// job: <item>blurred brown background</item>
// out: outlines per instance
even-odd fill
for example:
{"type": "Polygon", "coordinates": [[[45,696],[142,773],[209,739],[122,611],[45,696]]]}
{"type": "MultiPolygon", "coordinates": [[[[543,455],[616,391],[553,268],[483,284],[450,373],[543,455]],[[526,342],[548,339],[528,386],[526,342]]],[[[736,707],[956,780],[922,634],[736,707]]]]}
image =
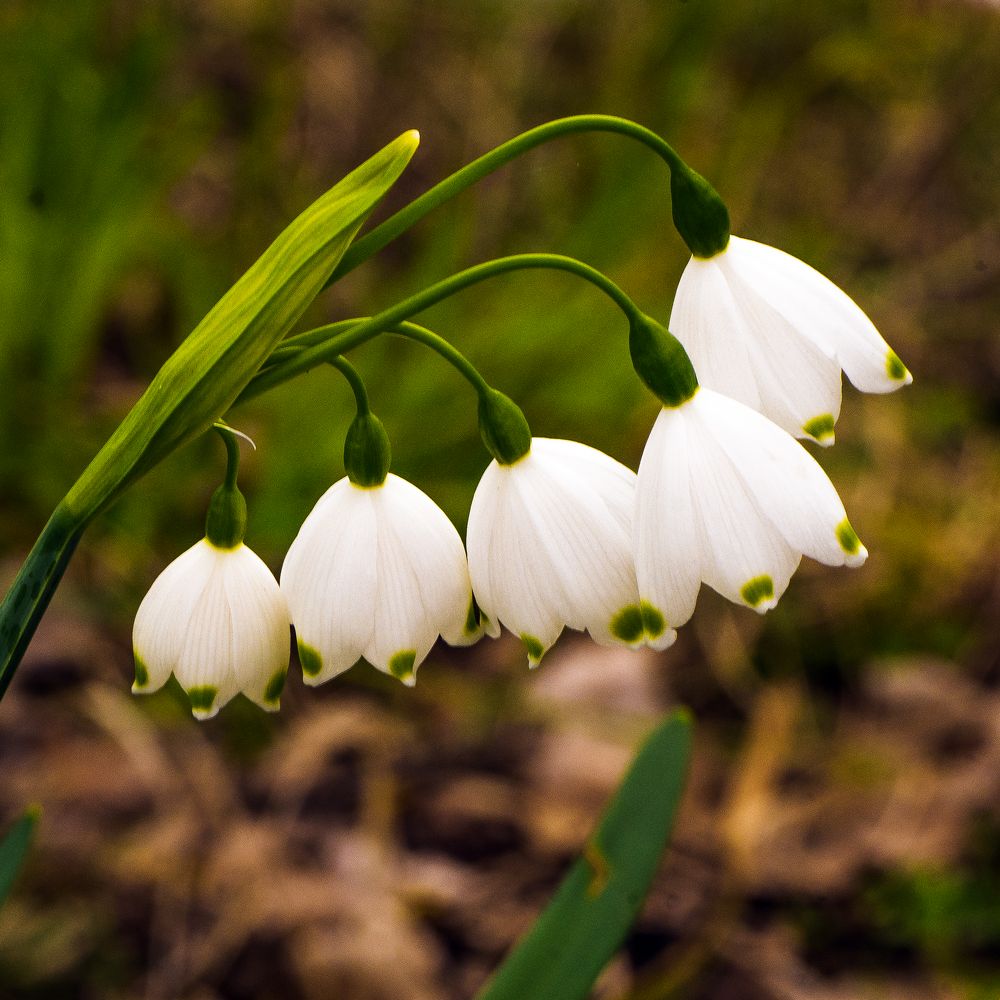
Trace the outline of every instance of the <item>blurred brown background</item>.
{"type": "MultiPolygon", "coordinates": [[[[603,1000],[989,1000],[1000,995],[1000,527],[1000,357],[996,328],[1000,307],[1000,12],[995,5],[947,0],[802,4],[790,0],[367,2],[7,0],[0,15],[0,576],[9,581],[51,509],[171,350],[284,224],[344,173],[404,129],[420,128],[423,145],[379,217],[496,143],[548,118],[590,110],[631,117],[665,135],[727,198],[736,233],[777,245],[815,264],[858,299],[915,375],[915,385],[891,397],[862,397],[848,386],[835,449],[819,453],[872,556],[858,572],[803,565],[778,609],[761,619],[704,591],[695,618],[665,655],[610,652],[568,635],[533,675],[510,639],[431,654],[412,693],[363,666],[314,692],[292,674],[280,716],[266,717],[244,701],[197,725],[176,689],[137,701],[129,693],[131,616],[159,569],[196,539],[223,460],[217,442],[198,442],[168,460],[91,527],[0,711],[0,822],[35,800],[45,809],[38,839],[15,893],[0,912],[0,996],[16,998],[225,998],[455,1000],[471,996],[553,891],[643,736],[672,704],[688,703],[698,718],[695,762],[676,837],[640,921],[594,993],[603,1000]]],[[[670,226],[665,171],[652,155],[616,136],[572,137],[537,151],[446,206],[320,299],[312,321],[368,313],[462,266],[505,253],[546,249],[579,256],[610,274],[650,313],[665,319],[686,254],[670,226]]],[[[521,403],[538,434],[583,439],[635,467],[656,407],[629,368],[621,317],[590,289],[563,275],[522,275],[480,287],[424,315],[521,403]]],[[[332,373],[317,372],[231,415],[260,447],[243,465],[252,545],[276,571],[302,517],[341,470],[340,453],[351,397],[332,373]]],[[[356,357],[394,441],[396,470],[430,492],[462,528],[485,455],[476,439],[471,393],[435,358],[397,343],[368,345],[356,357]]]]}

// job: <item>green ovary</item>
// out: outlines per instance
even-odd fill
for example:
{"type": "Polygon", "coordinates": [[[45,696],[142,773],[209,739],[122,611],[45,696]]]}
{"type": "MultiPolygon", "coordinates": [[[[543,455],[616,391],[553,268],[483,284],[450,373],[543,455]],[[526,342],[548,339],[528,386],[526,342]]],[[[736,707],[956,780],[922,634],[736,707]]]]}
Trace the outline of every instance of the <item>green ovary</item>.
{"type": "Polygon", "coordinates": [[[744,601],[750,606],[755,608],[765,601],[774,599],[774,588],[772,578],[768,575],[760,575],[746,582],[741,589],[740,594],[744,601]]]}

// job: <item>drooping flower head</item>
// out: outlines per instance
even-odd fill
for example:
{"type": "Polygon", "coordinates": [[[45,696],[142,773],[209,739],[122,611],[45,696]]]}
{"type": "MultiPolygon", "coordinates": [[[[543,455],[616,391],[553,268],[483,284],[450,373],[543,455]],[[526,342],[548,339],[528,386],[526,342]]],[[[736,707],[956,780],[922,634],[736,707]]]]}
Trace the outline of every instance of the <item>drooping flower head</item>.
{"type": "Polygon", "coordinates": [[[588,631],[598,643],[638,646],[646,642],[663,649],[676,637],[653,610],[640,605],[631,550],[635,473],[603,453],[574,441],[535,438],[520,432],[517,447],[506,447],[520,412],[510,400],[497,394],[491,412],[481,413],[485,439],[498,457],[487,467],[473,497],[468,526],[469,563],[476,600],[497,635],[500,623],[522,639],[531,665],[535,667],[566,626],[588,631]]]}
{"type": "Polygon", "coordinates": [[[680,280],[670,319],[670,329],[688,351],[702,384],[758,410],[789,433],[827,445],[834,441],[834,427],[841,406],[841,369],[862,392],[887,393],[912,382],[912,376],[863,311],[845,292],[804,262],[774,247],[731,236],[722,250],[707,258],[692,256],[680,280]]]}
{"type": "Polygon", "coordinates": [[[135,693],[150,693],[160,688],[173,673],[190,698],[193,714],[200,719],[210,718],[240,691],[268,712],[278,710],[289,659],[289,616],[285,601],[270,570],[246,544],[223,549],[205,537],[172,562],[159,576],[139,606],[134,627],[135,693]]]}
{"type": "Polygon", "coordinates": [[[356,418],[344,450],[349,475],[328,489],[305,520],[286,557],[279,580],[291,611],[305,683],[316,686],[348,669],[362,657],[377,668],[413,686],[417,670],[440,634],[451,645],[467,645],[482,635],[474,607],[466,557],[460,536],[446,515],[426,494],[402,478],[388,473],[390,445],[380,422],[370,413],[356,418]]]}
{"type": "Polygon", "coordinates": [[[133,630],[135,669],[134,693],[149,693],[161,688],[172,672],[190,697],[193,715],[202,720],[211,717],[240,691],[267,711],[277,711],[288,667],[290,622],[286,602],[272,573],[259,557],[243,543],[246,521],[246,504],[236,485],[237,446],[231,430],[220,428],[230,456],[227,477],[212,498],[206,524],[206,537],[175,559],[156,580],[139,606],[133,630]]]}
{"type": "Polygon", "coordinates": [[[647,318],[633,328],[633,359],[639,374],[664,404],[646,444],[637,479],[635,530],[636,566],[640,597],[661,612],[669,626],[676,627],[690,619],[702,581],[731,600],[764,612],[776,604],[804,553],[830,565],[860,565],[868,555],[846,517],[842,502],[823,470],[807,451],[785,431],[749,407],[700,385],[676,338],[647,318]]]}

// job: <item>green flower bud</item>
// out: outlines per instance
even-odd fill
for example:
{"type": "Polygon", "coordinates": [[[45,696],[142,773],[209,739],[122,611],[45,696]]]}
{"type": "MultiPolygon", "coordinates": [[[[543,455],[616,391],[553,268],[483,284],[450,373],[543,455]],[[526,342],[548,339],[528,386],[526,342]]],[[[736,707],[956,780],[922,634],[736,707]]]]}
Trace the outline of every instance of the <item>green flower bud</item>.
{"type": "Polygon", "coordinates": [[[356,415],[348,430],[344,448],[344,462],[347,475],[352,483],[361,487],[379,487],[385,482],[391,463],[391,447],[387,433],[381,421],[371,412],[356,415]]]}
{"type": "Polygon", "coordinates": [[[509,397],[498,391],[491,389],[480,394],[478,413],[480,434],[486,448],[500,464],[511,465],[523,457],[530,451],[532,435],[527,421],[522,411],[509,397]]]}
{"type": "Polygon", "coordinates": [[[680,342],[663,326],[644,314],[637,314],[630,322],[629,346],[633,366],[644,383],[667,407],[677,407],[693,397],[698,388],[698,380],[692,363],[680,342]]]}
{"type": "Polygon", "coordinates": [[[695,257],[710,258],[726,249],[730,236],[730,222],[728,210],[721,198],[709,182],[684,164],[679,162],[671,166],[671,190],[673,222],[677,231],[695,257]]]}
{"type": "Polygon", "coordinates": [[[245,534],[247,519],[247,509],[245,500],[240,490],[234,485],[224,484],[216,490],[211,499],[206,520],[206,537],[211,544],[219,549],[232,549],[242,544],[245,534]]]}

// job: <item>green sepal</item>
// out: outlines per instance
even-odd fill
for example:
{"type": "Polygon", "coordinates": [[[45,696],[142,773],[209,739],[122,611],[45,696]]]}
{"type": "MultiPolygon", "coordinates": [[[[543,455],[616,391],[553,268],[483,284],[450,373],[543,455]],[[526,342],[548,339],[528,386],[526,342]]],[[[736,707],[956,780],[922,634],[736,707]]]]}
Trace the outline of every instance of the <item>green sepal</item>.
{"type": "Polygon", "coordinates": [[[480,393],[478,412],[479,429],[485,447],[499,464],[512,465],[530,451],[532,434],[529,425],[522,411],[509,397],[493,388],[480,393]]]}
{"type": "Polygon", "coordinates": [[[388,435],[381,421],[372,412],[358,414],[352,422],[346,436],[344,448],[344,464],[348,477],[354,485],[367,488],[381,486],[387,477],[391,462],[391,447],[388,435]]]}
{"type": "Polygon", "coordinates": [[[242,492],[234,485],[223,484],[213,493],[206,518],[206,538],[215,548],[228,549],[235,548],[241,544],[245,536],[247,520],[247,507],[242,492]]]}
{"type": "Polygon", "coordinates": [[[645,314],[637,313],[630,320],[629,347],[633,366],[644,383],[667,407],[677,407],[693,397],[698,388],[698,380],[693,366],[685,350],[676,337],[655,320],[645,314]]]}
{"type": "Polygon", "coordinates": [[[727,207],[710,183],[679,160],[671,166],[671,183],[672,215],[675,228],[695,257],[710,258],[726,249],[730,236],[730,219],[727,207]]]}

